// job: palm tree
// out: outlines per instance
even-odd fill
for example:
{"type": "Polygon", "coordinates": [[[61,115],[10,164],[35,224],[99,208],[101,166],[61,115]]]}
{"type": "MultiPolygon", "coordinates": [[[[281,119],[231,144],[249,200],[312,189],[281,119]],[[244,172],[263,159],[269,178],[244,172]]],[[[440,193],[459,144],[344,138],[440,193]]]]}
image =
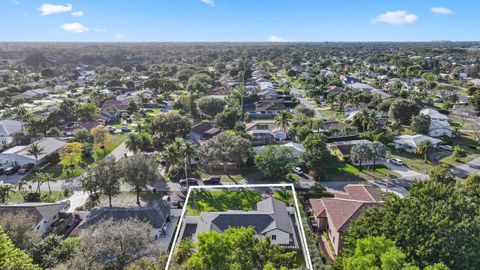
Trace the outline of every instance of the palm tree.
{"type": "Polygon", "coordinates": [[[39,156],[44,153],[45,153],[44,147],[37,144],[38,143],[32,143],[27,149],[27,153],[35,157],[36,163],[35,165],[37,170],[38,170],[38,156],[39,156]]]}
{"type": "Polygon", "coordinates": [[[10,196],[10,192],[13,192],[14,187],[15,186],[11,185],[0,184],[0,203],[4,204],[9,197],[10,196]]]}
{"type": "Polygon", "coordinates": [[[367,129],[367,127],[371,121],[371,115],[369,111],[365,109],[361,109],[358,113],[355,114],[353,121],[358,124],[362,127],[362,130],[364,133],[367,129]]]}
{"type": "Polygon", "coordinates": [[[287,132],[287,128],[290,124],[292,120],[292,115],[290,111],[286,110],[280,110],[282,111],[278,111],[277,115],[275,117],[275,125],[276,123],[277,127],[281,127],[284,131],[286,137],[287,132]]]}
{"type": "Polygon", "coordinates": [[[56,180],[53,180],[53,176],[51,173],[47,173],[37,172],[34,179],[34,182],[37,182],[37,193],[40,193],[40,187],[43,183],[47,183],[49,191],[49,194],[51,194],[51,191],[50,182],[56,180]]]}
{"type": "Polygon", "coordinates": [[[426,141],[422,141],[418,147],[417,145],[416,152],[416,153],[420,155],[424,155],[424,161],[426,164],[428,155],[430,153],[433,148],[433,147],[432,143],[428,140],[424,140],[426,141]]]}
{"type": "Polygon", "coordinates": [[[140,143],[136,134],[132,133],[131,133],[125,142],[126,148],[130,151],[136,154],[140,147],[140,143]]]}

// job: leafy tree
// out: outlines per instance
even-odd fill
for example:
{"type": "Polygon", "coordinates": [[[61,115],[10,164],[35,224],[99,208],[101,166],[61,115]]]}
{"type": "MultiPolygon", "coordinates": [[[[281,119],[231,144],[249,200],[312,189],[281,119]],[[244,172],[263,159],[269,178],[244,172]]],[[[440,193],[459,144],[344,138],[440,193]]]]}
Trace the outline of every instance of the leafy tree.
{"type": "Polygon", "coordinates": [[[282,128],[284,131],[286,135],[287,133],[287,128],[290,124],[292,120],[292,114],[287,110],[280,110],[282,111],[278,111],[276,116],[274,118],[276,126],[282,128]]]}
{"type": "Polygon", "coordinates": [[[92,171],[93,175],[92,176],[96,182],[97,180],[100,191],[109,198],[109,207],[112,207],[112,197],[120,193],[120,184],[119,180],[121,176],[121,169],[120,167],[113,158],[107,158],[109,159],[104,159],[100,161],[93,167],[92,171]]]}
{"type": "Polygon", "coordinates": [[[407,269],[411,270],[420,268],[417,267],[413,268],[406,262],[405,256],[406,257],[400,249],[396,247],[394,242],[382,236],[378,237],[369,237],[357,240],[353,255],[343,258],[342,262],[344,270],[374,269],[391,270],[398,270],[407,269]]]}
{"type": "Polygon", "coordinates": [[[377,128],[379,125],[378,116],[377,118],[377,113],[373,111],[371,112],[365,109],[362,109],[362,110],[355,114],[353,118],[352,123],[353,125],[361,127],[363,132],[377,128]]]}
{"type": "Polygon", "coordinates": [[[235,107],[225,107],[225,108],[222,112],[217,114],[215,117],[215,125],[225,130],[233,129],[234,128],[236,123],[239,119],[239,108],[235,107]]]}
{"type": "Polygon", "coordinates": [[[478,111],[480,110],[480,91],[477,91],[470,96],[469,101],[472,106],[478,111]]]}
{"type": "Polygon", "coordinates": [[[137,205],[140,206],[140,193],[145,190],[147,190],[148,186],[154,184],[160,177],[158,171],[158,165],[152,157],[142,154],[138,154],[128,158],[123,161],[122,174],[125,182],[131,185],[136,194],[137,200],[137,205]]]}
{"type": "Polygon", "coordinates": [[[0,203],[4,204],[6,201],[6,200],[10,198],[10,193],[13,192],[14,188],[14,186],[12,185],[4,184],[0,184],[0,203]]]}
{"type": "Polygon", "coordinates": [[[300,104],[295,107],[295,113],[294,113],[297,118],[299,118],[303,116],[308,117],[315,117],[315,111],[309,108],[302,104],[300,104]]]}
{"type": "Polygon", "coordinates": [[[74,121],[76,118],[76,114],[77,106],[78,106],[75,100],[71,99],[65,99],[60,103],[59,108],[59,109],[63,118],[65,121],[66,122],[74,121]]]}
{"type": "Polygon", "coordinates": [[[32,143],[27,149],[27,153],[35,158],[36,163],[35,164],[35,165],[38,170],[38,157],[46,152],[43,146],[38,145],[38,143],[32,143]]]}
{"type": "Polygon", "coordinates": [[[203,97],[198,100],[198,101],[197,105],[201,112],[211,117],[215,117],[215,116],[223,111],[226,105],[226,101],[220,98],[210,97],[203,97]]]}
{"type": "Polygon", "coordinates": [[[208,169],[217,168],[223,166],[225,172],[226,171],[228,164],[236,164],[238,166],[245,163],[249,155],[251,147],[250,141],[239,136],[231,136],[225,133],[220,133],[203,144],[199,151],[200,165],[208,169]]]}
{"type": "Polygon", "coordinates": [[[116,269],[125,269],[128,265],[137,261],[143,258],[153,256],[157,253],[153,244],[154,243],[150,233],[152,229],[151,225],[134,219],[130,220],[122,220],[118,221],[108,220],[104,221],[96,226],[89,228],[81,238],[79,247],[75,251],[73,258],[68,261],[64,264],[65,269],[75,269],[82,270],[97,269],[101,270],[116,269]]]}
{"type": "Polygon", "coordinates": [[[8,270],[40,270],[40,267],[32,263],[32,259],[25,253],[14,245],[2,228],[0,226],[0,268],[8,270]]]}
{"type": "Polygon", "coordinates": [[[184,166],[182,165],[187,165],[187,171],[191,171],[191,161],[197,150],[196,146],[191,142],[180,138],[176,138],[173,142],[165,146],[162,156],[166,161],[168,165],[168,168],[170,179],[174,178],[178,178],[173,175],[172,171],[180,169],[182,175],[186,178],[184,166]]]}
{"type": "Polygon", "coordinates": [[[75,175],[77,167],[82,161],[83,144],[78,142],[73,142],[69,143],[66,143],[59,152],[61,163],[63,167],[63,172],[67,177],[75,175]]]}
{"type": "Polygon", "coordinates": [[[177,246],[175,250],[175,261],[179,264],[181,264],[188,260],[194,253],[195,251],[195,244],[192,240],[188,239],[184,240],[182,240],[177,246]]]}
{"type": "Polygon", "coordinates": [[[86,129],[84,128],[80,128],[82,129],[78,129],[74,130],[74,134],[75,140],[84,144],[93,142],[93,137],[90,132],[86,129]]]}
{"type": "Polygon", "coordinates": [[[398,99],[393,102],[390,106],[388,114],[393,120],[398,122],[401,124],[408,124],[413,116],[419,114],[420,108],[417,103],[413,101],[404,99],[398,99]]]}
{"type": "Polygon", "coordinates": [[[455,161],[459,162],[461,159],[467,156],[467,151],[463,148],[460,146],[456,145],[452,154],[453,157],[455,161]]]}
{"type": "Polygon", "coordinates": [[[356,242],[360,239],[372,236],[388,236],[404,253],[407,261],[422,268],[437,263],[442,262],[451,269],[475,269],[480,263],[480,189],[478,183],[468,187],[456,182],[449,172],[449,168],[445,166],[432,169],[429,178],[424,181],[414,181],[408,196],[402,199],[394,197],[386,201],[382,208],[373,208],[364,212],[362,216],[353,222],[344,238],[344,247],[341,252],[346,258],[354,254],[356,242]]]}
{"type": "Polygon", "coordinates": [[[221,233],[213,231],[202,233],[198,236],[198,241],[195,252],[187,261],[188,268],[195,270],[220,269],[263,269],[267,264],[277,268],[283,267],[290,269],[293,267],[295,259],[295,252],[286,252],[284,248],[280,246],[271,244],[269,238],[258,239],[255,235],[253,227],[247,228],[230,228],[221,233]]]}
{"type": "Polygon", "coordinates": [[[14,212],[0,212],[0,228],[3,228],[3,232],[7,234],[9,239],[13,242],[14,245],[22,249],[22,250],[26,250],[41,239],[40,235],[35,232],[36,220],[31,214],[26,211],[20,211],[14,212]]]}
{"type": "Polygon", "coordinates": [[[428,154],[433,150],[433,146],[431,142],[429,140],[425,140],[420,143],[421,144],[417,146],[416,151],[417,154],[425,156],[424,157],[424,161],[425,163],[427,162],[428,154]]]}
{"type": "Polygon", "coordinates": [[[272,179],[277,177],[282,178],[286,176],[292,169],[298,161],[294,154],[292,149],[280,146],[271,145],[264,148],[262,153],[257,154],[255,157],[255,164],[260,170],[265,177],[272,179]]]}
{"type": "Polygon", "coordinates": [[[418,115],[412,117],[411,125],[411,129],[415,132],[420,134],[424,134],[424,135],[428,134],[429,130],[430,122],[431,120],[429,116],[427,115],[418,115]]]}
{"type": "Polygon", "coordinates": [[[327,148],[326,147],[326,142],[327,138],[325,136],[318,134],[312,134],[308,135],[302,143],[306,151],[301,154],[301,159],[304,164],[311,170],[315,171],[316,175],[321,175],[331,157],[327,148]]]}
{"type": "Polygon", "coordinates": [[[125,140],[125,145],[128,150],[134,153],[137,153],[140,149],[140,142],[137,134],[133,133],[130,133],[126,141],[125,140]]]}
{"type": "Polygon", "coordinates": [[[153,135],[154,139],[158,139],[163,143],[169,143],[173,141],[177,137],[184,137],[189,133],[191,125],[189,118],[183,116],[177,113],[173,112],[158,115],[153,121],[150,126],[150,130],[153,135]]]}
{"type": "Polygon", "coordinates": [[[92,134],[94,144],[103,149],[104,151],[105,154],[106,152],[106,151],[105,147],[108,143],[110,139],[110,135],[109,131],[105,126],[101,125],[91,129],[91,136],[92,134]]]}
{"type": "Polygon", "coordinates": [[[78,105],[75,112],[77,116],[80,121],[93,121],[99,119],[99,109],[96,104],[92,103],[83,103],[78,105]]]}

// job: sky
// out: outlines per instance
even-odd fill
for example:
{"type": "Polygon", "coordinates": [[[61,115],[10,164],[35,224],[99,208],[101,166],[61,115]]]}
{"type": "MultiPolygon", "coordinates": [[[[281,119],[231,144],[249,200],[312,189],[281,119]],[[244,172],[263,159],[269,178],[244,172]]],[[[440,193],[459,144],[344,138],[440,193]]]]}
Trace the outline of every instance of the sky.
{"type": "Polygon", "coordinates": [[[283,0],[53,0],[40,1],[36,0],[0,0],[0,41],[38,41],[97,42],[210,42],[219,41],[242,42],[284,42],[363,41],[437,41],[441,40],[464,41],[480,41],[480,1],[476,0],[283,0]]]}

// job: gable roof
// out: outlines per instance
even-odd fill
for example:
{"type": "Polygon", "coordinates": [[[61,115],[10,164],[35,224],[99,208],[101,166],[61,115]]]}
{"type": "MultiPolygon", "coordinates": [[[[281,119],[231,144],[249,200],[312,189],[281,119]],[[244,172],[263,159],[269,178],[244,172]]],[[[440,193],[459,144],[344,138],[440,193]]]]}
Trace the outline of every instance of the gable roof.
{"type": "Polygon", "coordinates": [[[8,137],[6,136],[10,136],[21,131],[22,127],[22,122],[15,120],[0,120],[0,137],[3,136],[8,137]]]}
{"type": "Polygon", "coordinates": [[[96,225],[110,219],[116,221],[120,221],[132,219],[136,219],[140,221],[145,222],[149,224],[154,228],[162,228],[170,214],[170,207],[167,203],[163,202],[156,207],[128,208],[120,208],[116,207],[110,208],[96,208],[92,210],[85,220],[82,221],[78,228],[81,229],[85,229],[91,226],[96,225]]]}
{"type": "Polygon", "coordinates": [[[128,109],[128,103],[124,102],[125,101],[110,99],[112,100],[106,100],[103,104],[101,108],[102,112],[103,110],[107,110],[111,107],[115,107],[118,111],[124,111],[128,109]]]}
{"type": "Polygon", "coordinates": [[[446,120],[450,119],[449,118],[449,117],[441,113],[434,109],[429,108],[425,108],[420,111],[420,114],[425,115],[431,116],[430,117],[431,119],[446,120]]]}
{"type": "Polygon", "coordinates": [[[208,122],[202,122],[193,126],[190,131],[194,133],[200,134],[201,135],[205,133],[207,131],[213,128],[214,128],[213,124],[212,124],[208,122]]]}
{"type": "MultiPolygon", "coordinates": [[[[65,145],[65,142],[63,141],[58,140],[54,138],[47,137],[35,142],[38,146],[44,150],[43,153],[38,156],[39,161],[40,160],[44,158],[44,157],[53,153],[57,151],[65,145]]],[[[1,153],[2,154],[14,154],[26,157],[31,159],[35,159],[35,157],[29,154],[28,151],[30,145],[26,146],[17,146],[9,149],[1,153]]]]}
{"type": "Polygon", "coordinates": [[[46,220],[50,220],[61,211],[65,208],[67,202],[59,202],[57,203],[25,203],[8,205],[0,205],[0,217],[4,213],[17,213],[25,211],[31,215],[38,224],[42,219],[46,220]]]}
{"type": "Polygon", "coordinates": [[[349,222],[353,219],[357,218],[360,215],[362,210],[381,204],[383,200],[381,192],[375,188],[366,186],[362,184],[350,184],[344,187],[346,192],[335,193],[333,199],[332,197],[328,197],[317,199],[310,199],[310,203],[315,217],[328,217],[337,231],[343,231],[348,229],[349,222]]]}
{"type": "Polygon", "coordinates": [[[439,139],[434,138],[424,135],[419,134],[415,135],[402,135],[397,137],[396,136],[395,143],[400,144],[407,145],[411,147],[415,148],[420,145],[423,141],[429,141],[433,144],[438,144],[443,141],[439,139]]]}

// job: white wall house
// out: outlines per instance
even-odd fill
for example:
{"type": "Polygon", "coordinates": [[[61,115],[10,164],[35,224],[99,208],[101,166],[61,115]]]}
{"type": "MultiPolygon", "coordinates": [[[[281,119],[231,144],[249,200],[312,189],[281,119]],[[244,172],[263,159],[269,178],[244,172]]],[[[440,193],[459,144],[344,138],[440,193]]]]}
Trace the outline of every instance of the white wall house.
{"type": "Polygon", "coordinates": [[[14,142],[14,134],[22,131],[22,127],[23,123],[21,121],[13,120],[0,120],[0,150],[9,146],[14,142]]]}
{"type": "Polygon", "coordinates": [[[425,135],[402,135],[395,138],[395,149],[400,149],[410,153],[415,153],[418,146],[424,141],[430,141],[433,147],[437,149],[438,145],[442,142],[440,139],[433,138],[425,135]]]}
{"type": "MultiPolygon", "coordinates": [[[[27,152],[30,146],[31,145],[25,146],[16,146],[1,153],[0,154],[0,164],[17,164],[21,166],[28,163],[35,163],[36,161],[35,157],[27,152]]],[[[44,138],[34,143],[43,149],[43,153],[42,153],[37,157],[39,162],[40,163],[44,162],[46,157],[56,152],[65,145],[65,142],[52,138],[44,138]]]]}
{"type": "Polygon", "coordinates": [[[453,133],[452,129],[449,128],[449,124],[448,121],[431,120],[430,123],[429,129],[428,136],[433,137],[442,137],[444,136],[449,137],[453,137],[453,133]]]}

